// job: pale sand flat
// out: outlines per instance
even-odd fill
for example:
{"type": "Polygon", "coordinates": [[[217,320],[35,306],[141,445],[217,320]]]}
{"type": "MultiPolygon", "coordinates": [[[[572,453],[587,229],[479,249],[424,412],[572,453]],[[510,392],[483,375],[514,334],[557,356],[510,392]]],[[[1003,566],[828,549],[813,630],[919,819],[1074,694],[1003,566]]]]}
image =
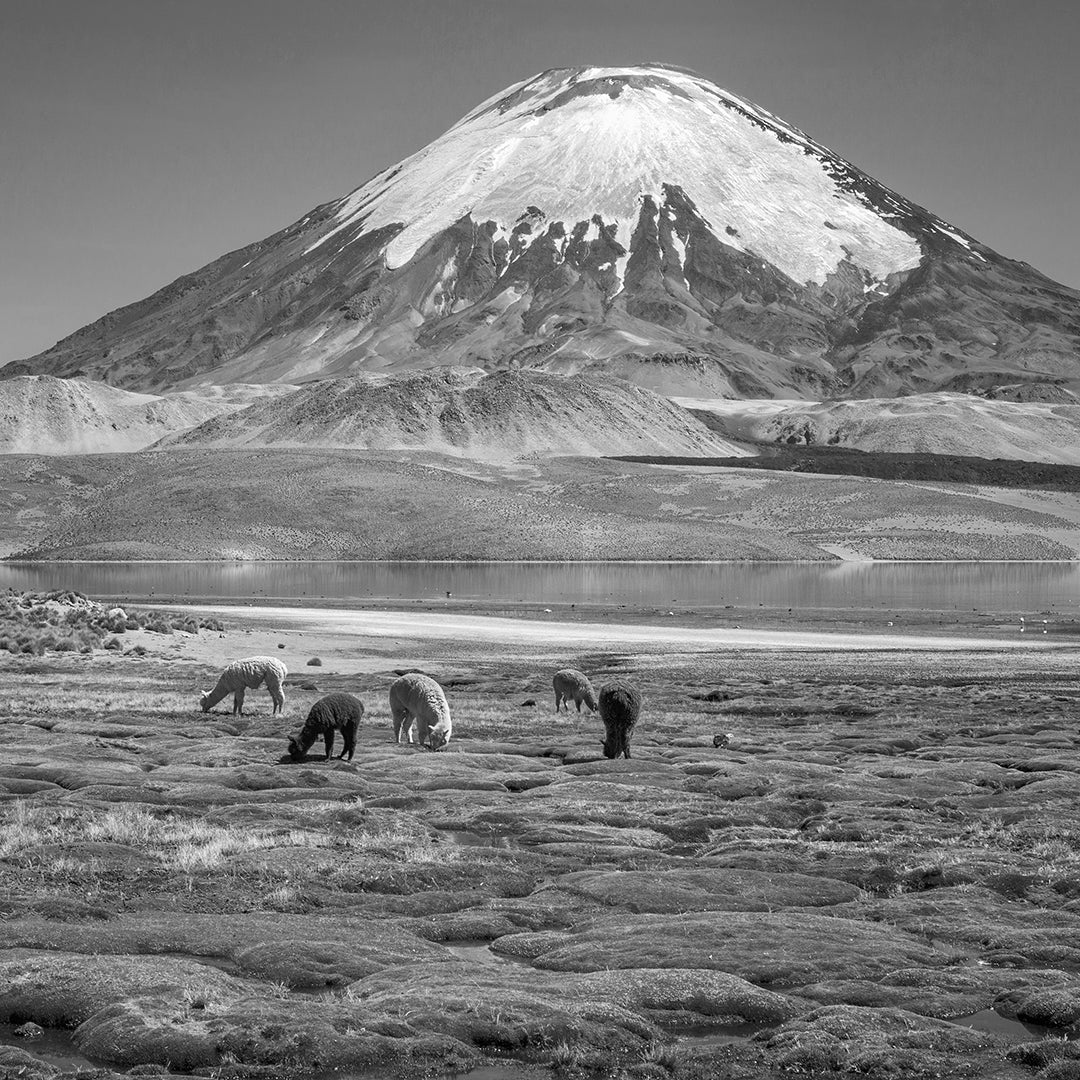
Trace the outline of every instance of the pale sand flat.
{"type": "Polygon", "coordinates": [[[229,605],[168,605],[174,609],[225,617],[237,624],[314,632],[325,638],[338,635],[375,639],[450,640],[521,645],[638,645],[646,650],[667,646],[683,650],[742,649],[973,651],[1037,650],[1062,646],[1030,637],[1011,639],[884,633],[819,632],[725,628],[697,628],[666,624],[658,625],[549,621],[461,614],[375,610],[345,610],[280,606],[240,607],[229,605]]]}

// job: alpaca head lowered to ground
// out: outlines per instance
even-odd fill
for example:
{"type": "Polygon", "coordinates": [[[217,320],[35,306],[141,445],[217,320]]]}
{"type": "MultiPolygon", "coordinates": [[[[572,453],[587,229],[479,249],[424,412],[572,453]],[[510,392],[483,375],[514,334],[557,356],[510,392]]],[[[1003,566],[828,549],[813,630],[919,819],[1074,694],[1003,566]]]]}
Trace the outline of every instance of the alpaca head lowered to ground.
{"type": "Polygon", "coordinates": [[[450,737],[450,730],[448,726],[442,730],[437,726],[430,730],[426,748],[432,751],[440,750],[448,744],[450,737]]]}

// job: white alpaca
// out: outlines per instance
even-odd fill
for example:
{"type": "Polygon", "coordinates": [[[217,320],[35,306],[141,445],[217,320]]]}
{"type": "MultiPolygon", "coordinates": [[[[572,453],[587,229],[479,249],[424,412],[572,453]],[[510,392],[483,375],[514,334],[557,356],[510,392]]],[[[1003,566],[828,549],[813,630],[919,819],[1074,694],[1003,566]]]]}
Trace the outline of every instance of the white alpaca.
{"type": "Polygon", "coordinates": [[[205,713],[229,694],[233,694],[233,715],[242,714],[243,703],[246,689],[254,689],[265,683],[273,701],[273,711],[275,715],[282,711],[284,702],[283,684],[287,675],[286,665],[276,658],[265,656],[254,656],[230,663],[221,674],[213,690],[204,693],[200,699],[200,706],[205,713]]]}
{"type": "Polygon", "coordinates": [[[413,673],[402,676],[391,685],[389,692],[389,700],[394,729],[395,742],[400,743],[403,729],[408,733],[408,742],[413,743],[413,724],[417,729],[419,744],[436,751],[449,743],[452,730],[450,711],[443,689],[435,680],[425,675],[413,673]]]}
{"type": "Polygon", "coordinates": [[[589,679],[581,672],[575,669],[560,669],[553,677],[553,688],[555,693],[556,711],[560,711],[560,705],[564,705],[569,712],[569,701],[574,700],[578,712],[580,712],[582,701],[593,712],[597,711],[598,705],[596,693],[589,679]]]}

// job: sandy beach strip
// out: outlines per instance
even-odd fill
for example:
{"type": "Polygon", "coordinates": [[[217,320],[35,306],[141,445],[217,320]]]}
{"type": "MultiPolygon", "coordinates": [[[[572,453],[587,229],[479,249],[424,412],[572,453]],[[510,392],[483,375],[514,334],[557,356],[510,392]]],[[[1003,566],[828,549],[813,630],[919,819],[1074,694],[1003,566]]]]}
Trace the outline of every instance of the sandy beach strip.
{"type": "Polygon", "coordinates": [[[465,614],[362,609],[352,610],[307,607],[169,604],[170,609],[223,617],[261,628],[291,629],[334,635],[411,640],[450,641],[515,645],[612,645],[693,650],[728,649],[781,649],[861,651],[1004,651],[1061,648],[1060,643],[1019,636],[1015,639],[962,637],[913,634],[685,627],[666,623],[649,625],[589,622],[566,622],[465,614]]]}

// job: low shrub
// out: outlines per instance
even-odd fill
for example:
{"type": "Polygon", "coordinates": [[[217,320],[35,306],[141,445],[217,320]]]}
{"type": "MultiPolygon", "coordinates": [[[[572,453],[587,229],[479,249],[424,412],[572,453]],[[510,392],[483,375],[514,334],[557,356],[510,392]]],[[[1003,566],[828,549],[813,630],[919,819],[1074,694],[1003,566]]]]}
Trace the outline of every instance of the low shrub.
{"type": "MultiPolygon", "coordinates": [[[[162,611],[142,612],[111,608],[107,610],[100,604],[76,592],[58,591],[41,594],[9,590],[0,596],[0,650],[15,654],[40,656],[47,652],[91,654],[96,648],[122,649],[114,636],[106,643],[106,635],[120,635],[142,629],[165,635],[178,631],[197,635],[201,629],[221,631],[225,628],[220,620],[162,611]]],[[[135,655],[146,655],[143,650],[135,655]]]]}

